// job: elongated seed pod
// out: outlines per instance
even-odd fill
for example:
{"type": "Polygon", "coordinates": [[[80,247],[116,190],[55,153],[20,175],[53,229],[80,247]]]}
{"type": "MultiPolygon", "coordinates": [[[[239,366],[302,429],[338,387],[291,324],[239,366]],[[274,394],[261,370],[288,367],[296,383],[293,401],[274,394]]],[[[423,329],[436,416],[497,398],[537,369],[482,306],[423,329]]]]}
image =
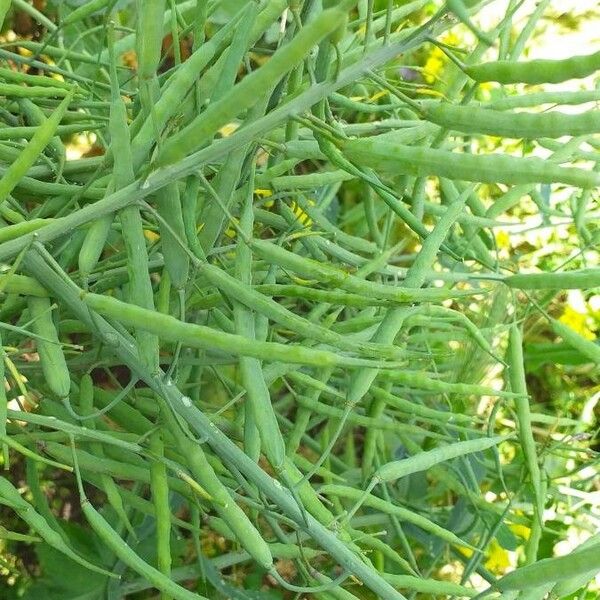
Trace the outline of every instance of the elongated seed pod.
{"type": "Polygon", "coordinates": [[[529,61],[517,62],[505,60],[479,64],[465,67],[465,72],[473,79],[478,82],[485,82],[492,81],[504,84],[519,83],[535,84],[552,83],[559,83],[573,79],[585,78],[600,69],[600,51],[591,54],[574,56],[561,60],[538,59],[529,61]]]}
{"type": "Polygon", "coordinates": [[[188,177],[185,183],[185,191],[182,197],[182,217],[185,230],[187,245],[196,257],[200,260],[205,260],[206,257],[198,238],[198,226],[197,219],[199,200],[199,195],[200,181],[199,177],[193,175],[188,177]]]}
{"type": "MultiPolygon", "coordinates": [[[[404,284],[408,288],[420,288],[426,280],[426,273],[435,259],[450,230],[464,209],[465,199],[461,197],[451,204],[432,231],[425,239],[422,248],[407,273],[404,284]]],[[[356,402],[367,389],[374,379],[376,372],[369,370],[356,374],[352,380],[349,395],[356,402]]],[[[366,477],[370,474],[375,453],[376,433],[370,428],[365,436],[365,450],[363,458],[363,473],[366,477]]],[[[375,334],[374,339],[386,341],[393,339],[400,328],[402,320],[398,312],[399,319],[394,316],[392,326],[388,327],[389,317],[383,321],[375,334]]],[[[383,414],[385,407],[385,398],[380,396],[374,398],[371,404],[369,416],[377,418],[383,414]]],[[[393,309],[391,313],[396,313],[399,309],[393,309]]]]}
{"type": "MultiPolygon", "coordinates": [[[[285,443],[281,434],[271,399],[270,392],[265,380],[261,362],[255,358],[241,356],[239,361],[242,383],[246,390],[247,403],[246,408],[252,415],[250,424],[257,428],[260,438],[260,445],[273,468],[277,471],[282,470],[285,457],[285,443]]],[[[255,340],[255,315],[249,308],[234,300],[234,320],[236,333],[251,340],[255,340]]],[[[236,275],[240,282],[249,286],[252,282],[252,254],[251,249],[244,241],[240,241],[237,248],[236,265],[236,275]]],[[[252,190],[248,190],[243,203],[240,218],[239,226],[248,239],[253,236],[253,224],[252,190]]]]}
{"type": "MultiPolygon", "coordinates": [[[[119,455],[119,459],[102,458],[85,451],[77,449],[76,454],[78,463],[84,471],[93,473],[106,474],[114,478],[150,484],[149,464],[144,461],[142,465],[123,461],[124,456],[131,460],[133,455],[129,453],[119,455]]],[[[49,454],[55,458],[68,464],[74,465],[72,449],[52,441],[48,441],[46,446],[49,454]]],[[[169,477],[169,485],[172,490],[191,500],[195,497],[187,484],[177,478],[169,477]]]]}
{"type": "Polygon", "coordinates": [[[59,462],[51,460],[43,456],[37,454],[25,446],[21,444],[13,437],[0,438],[0,441],[7,444],[11,448],[15,450],[28,459],[60,469],[68,471],[72,471],[71,467],[59,462]]]}
{"type": "Polygon", "coordinates": [[[0,275],[0,290],[9,294],[18,294],[39,297],[47,297],[49,292],[34,279],[26,276],[15,274],[7,274],[5,275],[0,275]]]}
{"type": "Polygon", "coordinates": [[[350,351],[358,351],[377,356],[399,356],[392,348],[386,349],[382,346],[363,342],[346,340],[343,336],[293,313],[280,304],[261,294],[238,278],[234,278],[215,265],[205,264],[202,268],[202,273],[208,280],[230,297],[232,301],[236,301],[284,326],[308,338],[338,347],[343,350],[350,351]]]}
{"type": "Polygon", "coordinates": [[[550,111],[541,113],[509,112],[467,105],[456,105],[448,103],[441,103],[424,109],[425,119],[448,129],[465,133],[484,134],[503,137],[536,139],[541,137],[556,138],[564,136],[576,136],[600,132],[600,111],[591,110],[577,114],[570,114],[557,111],[550,111]]]}
{"type": "Polygon", "coordinates": [[[267,544],[245,514],[232,498],[227,490],[221,482],[208,462],[200,446],[186,439],[184,443],[186,450],[186,457],[190,469],[200,485],[206,490],[213,500],[215,509],[228,525],[240,543],[262,567],[268,569],[272,566],[273,560],[271,553],[267,544]]]}
{"type": "MultiPolygon", "coordinates": [[[[472,395],[485,395],[501,397],[514,397],[516,394],[502,390],[496,390],[489,387],[475,384],[466,384],[450,382],[430,377],[425,373],[412,372],[407,370],[395,371],[383,372],[381,376],[384,379],[419,390],[426,390],[440,393],[472,395]]],[[[456,415],[460,419],[460,415],[456,415]]]]}
{"type": "Polygon", "coordinates": [[[112,0],[87,0],[89,1],[72,11],[62,20],[61,25],[64,27],[85,19],[109,5],[112,0]]]}
{"type": "MultiPolygon", "coordinates": [[[[86,189],[78,185],[63,184],[41,181],[28,176],[19,176],[18,180],[14,184],[12,189],[18,189],[42,196],[78,196],[85,199],[98,200],[104,197],[105,193],[105,188],[99,184],[95,184],[86,189]]],[[[12,166],[7,168],[0,167],[0,174],[4,177],[10,174],[11,178],[15,172],[11,170],[12,166]]]]}
{"type": "MultiPolygon", "coordinates": [[[[8,400],[5,386],[1,384],[0,389],[0,438],[4,439],[7,434],[8,400]]],[[[0,382],[4,382],[5,374],[5,353],[2,341],[1,331],[0,334],[0,382]]],[[[9,468],[9,451],[6,442],[3,442],[0,448],[5,468],[9,468]]]]}
{"type": "MultiPolygon", "coordinates": [[[[351,423],[380,432],[385,431],[393,431],[399,433],[414,433],[436,439],[443,437],[433,431],[429,431],[417,425],[403,423],[389,420],[378,417],[367,416],[350,412],[346,415],[347,410],[318,402],[307,397],[300,397],[298,401],[299,406],[303,408],[308,408],[312,411],[336,419],[342,418],[351,423]]],[[[390,397],[379,394],[375,396],[377,399],[382,398],[387,401],[390,397]]]]}
{"type": "Polygon", "coordinates": [[[420,288],[426,281],[427,273],[430,269],[440,249],[450,230],[464,210],[465,204],[465,197],[460,197],[451,204],[440,218],[434,228],[424,241],[422,247],[408,271],[404,281],[404,285],[409,288],[420,288]]]}
{"type": "MultiPolygon", "coordinates": [[[[118,218],[121,224],[122,237],[127,257],[127,271],[129,282],[127,297],[129,302],[150,310],[154,310],[154,299],[148,261],[148,255],[139,206],[128,206],[119,212],[118,218]]],[[[134,181],[134,165],[127,116],[127,109],[119,91],[117,68],[117,60],[114,50],[114,29],[111,24],[108,32],[110,67],[111,91],[111,107],[109,125],[111,136],[111,149],[113,153],[113,178],[116,189],[124,188],[134,181]]],[[[158,369],[159,357],[159,345],[157,337],[139,328],[135,334],[139,354],[146,366],[152,370],[158,369]]]]}
{"type": "Polygon", "coordinates": [[[244,432],[243,441],[245,453],[258,463],[261,453],[261,443],[260,434],[256,424],[254,413],[248,403],[244,407],[244,432]]]}
{"type": "Polygon", "coordinates": [[[308,279],[313,279],[334,285],[352,293],[362,294],[401,303],[407,302],[443,300],[456,295],[463,295],[463,292],[439,289],[412,289],[375,283],[371,281],[367,281],[333,266],[297,255],[273,243],[263,240],[253,239],[251,243],[253,250],[262,258],[267,261],[291,270],[308,279]]]}
{"type": "Polygon", "coordinates": [[[88,229],[79,253],[78,260],[79,274],[85,281],[96,267],[104,250],[110,231],[113,221],[113,215],[110,214],[93,221],[88,229]]]}
{"type": "MultiPolygon", "coordinates": [[[[248,408],[252,411],[254,422],[259,432],[262,447],[267,458],[275,470],[281,470],[285,456],[285,446],[271,401],[269,390],[265,383],[261,365],[257,359],[250,357],[240,357],[240,371],[249,404],[248,408]]],[[[248,330],[238,329],[239,333],[248,334],[248,330]]]]}
{"type": "MultiPolygon", "coordinates": [[[[348,14],[347,12],[342,16],[340,17],[340,21],[338,26],[329,37],[330,42],[335,45],[339,44],[343,40],[347,30],[348,22],[348,14]]],[[[336,0],[323,0],[323,9],[335,8],[337,4],[338,4],[336,0]]]]}
{"type": "MultiPolygon", "coordinates": [[[[321,500],[318,494],[310,483],[304,478],[302,473],[288,457],[285,462],[285,471],[287,480],[296,486],[298,495],[299,495],[305,510],[323,524],[329,524],[334,520],[334,516],[321,500]]],[[[351,537],[345,526],[339,531],[340,538],[346,541],[350,541],[351,537]]]]}
{"type": "MultiPolygon", "coordinates": [[[[166,465],[158,460],[164,458],[164,446],[161,433],[157,429],[150,437],[150,449],[157,458],[151,462],[150,470],[152,501],[155,509],[157,566],[159,571],[166,577],[170,577],[172,560],[170,539],[171,535],[171,522],[170,517],[171,511],[169,499],[169,490],[166,465]]],[[[163,600],[168,600],[167,595],[163,600]]]]}
{"type": "Polygon", "coordinates": [[[215,56],[220,48],[227,42],[239,21],[239,18],[233,18],[207,41],[197,48],[194,52],[177,70],[169,79],[164,86],[151,114],[147,116],[134,137],[132,146],[134,165],[136,171],[143,165],[152,146],[155,142],[155,130],[161,131],[172,117],[176,114],[190,89],[197,80],[199,75],[215,56]]]}
{"type": "MultiPolygon", "coordinates": [[[[296,413],[292,431],[286,435],[286,439],[287,455],[290,457],[294,456],[301,442],[302,438],[305,434],[311,417],[312,411],[311,407],[306,407],[300,404],[296,413]]],[[[332,376],[332,369],[321,369],[318,374],[318,379],[314,379],[297,373],[290,375],[295,381],[305,385],[307,379],[316,384],[302,397],[311,402],[318,402],[322,391],[333,390],[324,383],[332,376]]]]}
{"type": "Polygon", "coordinates": [[[493,588],[503,591],[512,590],[525,590],[543,585],[552,582],[559,582],[587,572],[598,572],[600,568],[600,553],[596,544],[583,549],[577,549],[565,556],[543,559],[535,563],[515,570],[502,577],[493,584],[493,588]]]}
{"type": "MultiPolygon", "coordinates": [[[[133,178],[133,173],[129,176],[126,170],[131,169],[131,162],[128,158],[129,133],[127,127],[127,111],[119,93],[116,58],[114,54],[114,28],[111,23],[108,30],[108,40],[110,64],[111,96],[110,113],[108,127],[111,138],[110,150],[114,156],[118,156],[118,160],[113,160],[113,177],[107,191],[110,193],[130,183],[133,178]]],[[[115,216],[111,213],[93,221],[88,230],[79,254],[79,273],[85,282],[90,274],[96,267],[104,249],[115,216]]],[[[123,237],[127,238],[131,235],[128,227],[123,227],[123,237]]]]}
{"type": "Polygon", "coordinates": [[[387,403],[407,414],[443,422],[453,421],[459,423],[472,423],[473,420],[471,416],[454,414],[448,411],[442,411],[418,404],[397,396],[391,393],[387,390],[373,385],[370,391],[376,397],[383,397],[387,403]]]}
{"type": "MultiPolygon", "coordinates": [[[[47,119],[43,111],[27,97],[19,100],[18,104],[30,124],[35,126],[36,130],[41,127],[46,123],[47,119]]],[[[47,150],[52,156],[59,161],[57,172],[61,173],[66,157],[66,150],[59,136],[55,136],[48,141],[47,150]]],[[[56,128],[58,130],[60,126],[56,128]]]]}
{"type": "Polygon", "coordinates": [[[210,497],[215,509],[227,525],[241,545],[245,548],[253,559],[264,568],[269,569],[273,563],[273,558],[268,545],[244,512],[236,503],[218,477],[199,444],[182,435],[173,415],[167,412],[169,410],[164,400],[160,399],[161,406],[165,421],[172,433],[176,434],[176,442],[184,456],[192,475],[210,497]]]}
{"type": "Polygon", "coordinates": [[[591,361],[596,364],[600,364],[600,345],[592,341],[585,338],[566,324],[558,320],[550,318],[550,323],[553,330],[556,334],[562,337],[565,342],[591,361]]]}
{"type": "Polygon", "coordinates": [[[73,98],[74,91],[64,93],[64,98],[57,108],[44,124],[39,127],[37,131],[26,146],[20,153],[18,157],[7,169],[0,180],[0,202],[4,202],[8,196],[26,174],[29,169],[35,162],[54,136],[57,129],[69,105],[73,98]]]}
{"type": "Polygon", "coordinates": [[[17,84],[3,83],[0,82],[0,95],[17,98],[65,98],[75,94],[71,85],[69,89],[62,87],[41,85],[33,86],[22,86],[17,84]]]}
{"type": "Polygon", "coordinates": [[[54,221],[53,219],[39,218],[34,218],[15,224],[0,228],[0,243],[13,239],[16,239],[23,235],[34,231],[54,221]]]}
{"type": "MultiPolygon", "coordinates": [[[[539,510],[536,506],[534,509],[534,517],[531,522],[531,532],[525,544],[524,550],[525,560],[525,564],[532,564],[537,562],[539,550],[544,528],[544,514],[539,514],[539,510]]],[[[547,494],[547,479],[546,475],[543,471],[540,485],[541,493],[541,497],[545,498],[547,494]]]]}
{"type": "Polygon", "coordinates": [[[308,364],[318,366],[373,366],[393,368],[398,363],[378,361],[349,357],[322,350],[269,342],[250,341],[240,336],[215,330],[205,326],[182,322],[170,316],[161,314],[126,303],[111,297],[88,293],[81,296],[89,307],[124,324],[149,331],[168,341],[180,342],[186,345],[207,349],[221,350],[236,355],[252,356],[264,360],[291,362],[298,364],[308,364]]]}
{"type": "Polygon", "coordinates": [[[587,289],[600,287],[600,269],[586,269],[562,272],[540,273],[522,273],[506,277],[502,280],[508,287],[526,290],[555,289],[587,289]]]}
{"type": "Polygon", "coordinates": [[[138,22],[138,31],[136,37],[136,49],[138,61],[138,77],[142,80],[148,80],[155,76],[157,70],[160,62],[161,54],[163,20],[165,12],[166,0],[151,0],[144,2],[138,2],[137,10],[138,22]]]}
{"type": "Polygon", "coordinates": [[[520,94],[501,98],[490,103],[487,107],[496,110],[506,110],[514,108],[525,108],[539,106],[545,104],[570,105],[574,105],[592,102],[598,102],[600,99],[600,90],[581,90],[583,91],[547,92],[540,92],[525,94],[520,94]]]}
{"type": "Polygon", "coordinates": [[[512,324],[509,334],[508,354],[510,390],[520,395],[514,399],[517,416],[519,439],[536,499],[536,511],[537,517],[540,521],[543,517],[544,498],[542,496],[542,477],[535,442],[531,428],[531,417],[526,385],[521,333],[517,325],[512,324]]]}
{"type": "Polygon", "coordinates": [[[434,596],[447,597],[465,597],[469,598],[474,597],[479,593],[475,590],[455,583],[443,581],[439,581],[408,575],[399,575],[385,573],[384,578],[395,586],[399,588],[434,596]]]}
{"type": "MultiPolygon", "coordinates": [[[[362,468],[363,478],[368,478],[372,471],[376,453],[377,446],[382,437],[382,433],[380,429],[376,427],[371,427],[366,429],[363,448],[362,463],[362,468]]],[[[374,423],[380,422],[384,417],[386,406],[386,401],[385,397],[380,396],[372,398],[368,407],[368,418],[372,419],[374,423]]]]}
{"type": "Polygon", "coordinates": [[[177,289],[183,289],[187,282],[189,271],[189,256],[181,245],[185,243],[186,238],[182,212],[181,201],[178,183],[174,182],[166,186],[156,195],[156,207],[158,214],[163,218],[159,223],[161,235],[161,245],[165,261],[165,266],[169,273],[172,284],[177,289]]]}
{"type": "Polygon", "coordinates": [[[504,436],[489,438],[482,438],[459,442],[420,453],[403,460],[391,462],[381,466],[375,473],[374,477],[382,481],[392,481],[411,474],[427,470],[433,466],[452,459],[474,453],[483,451],[497,445],[508,438],[504,436]]]}
{"type": "Polygon", "coordinates": [[[466,153],[458,153],[424,147],[414,147],[390,142],[376,137],[344,141],[344,151],[349,158],[373,168],[391,172],[396,175],[400,173],[416,176],[435,176],[467,181],[515,184],[526,183],[564,183],[575,187],[592,188],[600,186],[600,174],[577,168],[562,167],[538,158],[520,158],[499,154],[477,155],[466,153]]]}
{"type": "Polygon", "coordinates": [[[26,501],[21,496],[16,488],[5,477],[0,477],[0,496],[19,516],[24,521],[49,545],[91,571],[102,574],[106,576],[115,577],[113,574],[93,564],[81,557],[69,547],[63,539],[33,507],[26,501]]]}
{"type": "Polygon", "coordinates": [[[307,54],[317,43],[335,30],[353,2],[343,0],[338,7],[323,11],[318,18],[309,23],[287,44],[281,48],[259,69],[244,78],[218,101],[208,106],[206,110],[184,129],[166,142],[158,158],[161,164],[172,163],[194,150],[199,144],[211,139],[217,131],[243,111],[254,105],[263,95],[264,89],[270,89],[292,68],[302,61],[307,54]]]}
{"type": "MultiPolygon", "coordinates": [[[[113,445],[124,449],[130,452],[137,453],[141,452],[141,447],[137,445],[106,433],[75,425],[59,418],[54,415],[47,416],[35,413],[24,413],[20,411],[13,411],[9,410],[9,415],[13,418],[22,420],[25,422],[38,425],[49,428],[51,430],[58,430],[89,440],[99,441],[106,445],[113,445]]],[[[57,403],[50,400],[52,409],[60,406],[57,403]]],[[[100,391],[97,387],[95,391],[97,395],[100,391]]],[[[66,414],[64,413],[61,408],[61,414],[66,414]]],[[[149,429],[146,424],[146,431],[149,429]]]]}
{"type": "Polygon", "coordinates": [[[61,527],[58,520],[50,508],[48,499],[42,488],[39,471],[36,462],[29,458],[26,458],[26,479],[31,497],[31,503],[35,509],[43,518],[53,530],[57,532],[68,547],[70,542],[68,537],[61,527]]]}
{"type": "Polygon", "coordinates": [[[36,342],[41,367],[47,384],[53,394],[60,398],[68,398],[70,391],[70,374],[53,319],[50,299],[41,297],[28,297],[28,305],[33,322],[32,331],[43,339],[38,338],[36,342]]]}
{"type": "MultiPolygon", "coordinates": [[[[104,473],[100,475],[100,484],[107,497],[109,503],[115,512],[120,521],[123,523],[130,534],[135,539],[135,531],[132,526],[123,503],[118,486],[108,474],[104,473]]],[[[84,416],[91,415],[94,411],[94,389],[93,380],[88,372],[80,378],[79,399],[80,412],[84,416]]],[[[94,455],[100,458],[105,456],[104,449],[101,443],[97,442],[91,442],[90,448],[94,455]]],[[[88,419],[86,422],[86,427],[93,430],[95,429],[95,419],[88,419]]]]}
{"type": "Polygon", "coordinates": [[[138,65],[137,72],[139,83],[139,97],[143,115],[147,117],[152,115],[154,105],[160,94],[160,85],[157,76],[157,72],[161,59],[166,0],[137,0],[137,23],[135,40],[138,65]]]}
{"type": "Polygon", "coordinates": [[[257,6],[251,4],[246,7],[243,18],[234,32],[232,38],[224,55],[219,70],[219,77],[214,88],[212,89],[209,97],[211,102],[216,102],[227,92],[232,88],[236,81],[239,69],[239,65],[243,62],[243,58],[249,48],[251,32],[257,15],[257,6]]]}
{"type": "Polygon", "coordinates": [[[205,436],[209,444],[218,452],[222,459],[236,466],[245,478],[262,490],[269,499],[278,505],[283,512],[301,527],[304,527],[311,537],[318,539],[320,544],[335,560],[344,565],[380,597],[400,600],[402,597],[371,568],[366,564],[333,533],[310,516],[304,519],[292,497],[279,486],[226,435],[213,426],[204,413],[193,406],[188,398],[187,402],[176,387],[165,382],[162,373],[153,374],[143,367],[137,356],[131,350],[129,340],[103,320],[92,318],[74,288],[65,283],[64,279],[35,254],[31,253],[25,256],[25,267],[56,294],[61,296],[66,306],[84,322],[96,327],[101,334],[110,335],[123,342],[114,348],[115,354],[133,371],[139,374],[141,378],[168,402],[171,407],[186,420],[197,435],[205,436]]]}
{"type": "Polygon", "coordinates": [[[305,285],[265,283],[255,286],[255,289],[266,296],[300,298],[320,303],[326,303],[365,308],[371,306],[382,306],[389,305],[390,301],[384,299],[370,298],[356,294],[333,290],[329,290],[309,287],[305,285]]]}
{"type": "MultiPolygon", "coordinates": [[[[372,495],[368,495],[363,500],[363,504],[379,512],[395,516],[418,527],[423,530],[451,544],[470,546],[469,544],[450,531],[438,525],[427,518],[417,513],[372,495]]],[[[363,494],[362,490],[348,486],[333,484],[328,484],[320,488],[320,493],[324,495],[331,495],[343,497],[353,500],[359,500],[363,494]]]]}
{"type": "Polygon", "coordinates": [[[5,17],[11,5],[11,0],[0,0],[0,30],[3,26],[5,17]]]}
{"type": "Polygon", "coordinates": [[[90,503],[85,496],[81,502],[81,508],[92,529],[113,553],[131,569],[152,583],[156,588],[169,594],[177,600],[207,600],[205,598],[180,586],[144,561],[114,530],[104,518],[90,503]]]}

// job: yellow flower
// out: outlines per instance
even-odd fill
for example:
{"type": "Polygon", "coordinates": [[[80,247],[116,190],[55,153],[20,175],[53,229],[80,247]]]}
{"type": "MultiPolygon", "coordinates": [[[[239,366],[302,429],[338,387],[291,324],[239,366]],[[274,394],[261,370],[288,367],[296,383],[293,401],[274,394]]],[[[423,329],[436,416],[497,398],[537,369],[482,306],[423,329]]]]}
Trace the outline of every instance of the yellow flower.
{"type": "Polygon", "coordinates": [[[369,98],[370,101],[374,102],[381,98],[386,96],[389,92],[386,90],[381,90],[376,93],[369,98]]]}
{"type": "Polygon", "coordinates": [[[19,47],[18,50],[20,55],[27,57],[31,57],[33,56],[33,52],[28,49],[23,47],[19,47]]]}
{"type": "MultiPolygon", "coordinates": [[[[436,46],[431,52],[425,64],[423,73],[425,80],[429,83],[434,83],[438,78],[448,60],[448,59],[442,50],[436,46]]],[[[451,32],[442,37],[442,42],[450,46],[459,44],[460,40],[455,33],[451,32]]]]}
{"type": "Polygon", "coordinates": [[[228,123],[219,130],[219,132],[222,136],[223,137],[228,137],[236,131],[239,127],[239,123],[228,123]]]}
{"type": "Polygon", "coordinates": [[[531,529],[525,525],[519,524],[510,525],[510,529],[511,529],[513,533],[524,540],[528,539],[531,533],[531,529]]]}
{"type": "MultiPolygon", "coordinates": [[[[511,565],[509,552],[505,549],[494,539],[487,548],[486,553],[486,559],[485,564],[486,568],[495,574],[503,574],[511,565]]],[[[457,546],[457,548],[464,556],[469,557],[473,556],[473,552],[470,548],[457,546]]]]}
{"type": "Polygon", "coordinates": [[[569,305],[567,305],[564,310],[563,314],[558,320],[568,326],[586,339],[590,340],[594,340],[595,336],[588,326],[588,318],[587,314],[579,312],[569,305]]]}
{"type": "Polygon", "coordinates": [[[443,53],[439,48],[435,47],[430,54],[425,64],[423,73],[425,80],[429,83],[433,83],[437,80],[445,65],[445,57],[443,53]]]}
{"type": "Polygon", "coordinates": [[[145,229],[143,231],[145,238],[152,243],[155,242],[160,239],[160,235],[152,231],[145,229]]]}
{"type": "Polygon", "coordinates": [[[483,82],[478,84],[479,92],[482,93],[485,98],[488,99],[490,98],[490,92],[496,87],[490,82],[483,82]]]}
{"type": "Polygon", "coordinates": [[[498,248],[505,249],[510,248],[510,236],[506,231],[502,230],[498,230],[496,234],[496,241],[498,248]]]}
{"type": "Polygon", "coordinates": [[[450,45],[459,45],[461,41],[461,38],[455,33],[451,31],[441,37],[441,39],[445,44],[450,45]]]}
{"type": "Polygon", "coordinates": [[[485,564],[487,569],[496,574],[501,574],[505,572],[507,568],[511,565],[508,551],[501,546],[496,540],[493,540],[488,549],[488,555],[485,564]]]}

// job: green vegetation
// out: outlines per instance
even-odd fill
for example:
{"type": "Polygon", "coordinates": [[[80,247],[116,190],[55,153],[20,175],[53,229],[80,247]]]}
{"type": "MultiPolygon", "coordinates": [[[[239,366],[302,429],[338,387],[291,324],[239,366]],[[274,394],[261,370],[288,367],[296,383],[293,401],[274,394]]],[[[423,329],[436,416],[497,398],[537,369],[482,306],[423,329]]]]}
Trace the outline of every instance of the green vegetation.
{"type": "Polygon", "coordinates": [[[356,0],[132,0],[0,1],[0,315],[2,383],[0,390],[0,596],[6,600],[195,599],[415,599],[479,597],[518,600],[596,599],[599,549],[597,405],[600,397],[599,149],[600,53],[534,59],[545,18],[572,32],[584,18],[577,13],[557,15],[548,0],[531,9],[527,2],[356,0]]]}

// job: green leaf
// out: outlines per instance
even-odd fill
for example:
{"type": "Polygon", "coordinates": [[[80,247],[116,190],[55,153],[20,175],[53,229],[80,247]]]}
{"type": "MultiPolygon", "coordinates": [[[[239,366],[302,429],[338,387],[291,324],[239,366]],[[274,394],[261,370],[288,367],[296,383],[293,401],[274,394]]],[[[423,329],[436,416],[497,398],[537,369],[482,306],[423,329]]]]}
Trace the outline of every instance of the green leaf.
{"type": "Polygon", "coordinates": [[[509,527],[503,524],[499,527],[496,538],[501,547],[505,549],[510,551],[514,551],[518,548],[520,544],[518,539],[516,535],[511,531],[509,527]]]}

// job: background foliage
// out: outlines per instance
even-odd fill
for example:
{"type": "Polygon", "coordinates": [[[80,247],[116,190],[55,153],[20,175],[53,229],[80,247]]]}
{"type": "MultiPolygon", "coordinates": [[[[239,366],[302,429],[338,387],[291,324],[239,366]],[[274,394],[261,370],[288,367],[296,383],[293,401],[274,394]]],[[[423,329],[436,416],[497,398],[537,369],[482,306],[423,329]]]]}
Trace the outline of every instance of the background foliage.
{"type": "Polygon", "coordinates": [[[187,590],[208,598],[394,598],[471,597],[487,589],[500,598],[596,598],[598,523],[598,428],[600,298],[598,280],[598,73],[554,84],[475,82],[461,68],[486,61],[568,57],[597,50],[598,7],[591,3],[376,1],[68,1],[0,2],[4,16],[0,54],[0,245],[4,374],[3,482],[0,488],[0,597],[9,599],[184,598],[187,590]],[[583,133],[553,138],[547,122],[529,139],[483,133],[501,121],[490,112],[475,126],[475,108],[501,109],[504,113],[561,111],[560,120],[586,113],[589,125],[583,133]],[[510,436],[496,446],[438,463],[368,489],[379,466],[433,450],[495,435],[510,436]],[[522,184],[499,154],[584,170],[591,183],[581,189],[563,184],[557,170],[544,177],[538,163],[522,184]],[[449,103],[466,105],[474,132],[438,126],[433,110],[449,103]],[[497,156],[493,176],[459,171],[469,156],[497,156]],[[530,569],[544,559],[572,555],[571,563],[549,563],[540,583],[530,569]],[[546,275],[539,290],[510,279],[513,273],[546,275]],[[106,530],[136,553],[132,559],[106,541],[106,530]],[[584,281],[569,287],[560,273],[587,270],[584,281]],[[449,153],[429,158],[415,174],[419,152],[434,148],[449,153]],[[508,346],[510,329],[523,333],[523,354],[508,346]],[[575,549],[584,542],[587,569],[578,569],[575,549]],[[122,576],[114,580],[81,564],[82,560],[122,576]],[[105,522],[104,535],[89,517],[92,505],[105,522]],[[76,85],[65,112],[53,125],[62,99],[76,85]],[[377,157],[357,139],[384,145],[377,157]],[[128,304],[150,309],[134,321],[128,304]],[[72,468],[80,467],[86,505],[72,468]],[[401,161],[398,144],[415,154],[401,161]],[[514,396],[525,383],[528,398],[514,396]],[[457,172],[440,171],[451,160],[457,172]],[[148,566],[164,578],[148,578],[148,566]]]}

